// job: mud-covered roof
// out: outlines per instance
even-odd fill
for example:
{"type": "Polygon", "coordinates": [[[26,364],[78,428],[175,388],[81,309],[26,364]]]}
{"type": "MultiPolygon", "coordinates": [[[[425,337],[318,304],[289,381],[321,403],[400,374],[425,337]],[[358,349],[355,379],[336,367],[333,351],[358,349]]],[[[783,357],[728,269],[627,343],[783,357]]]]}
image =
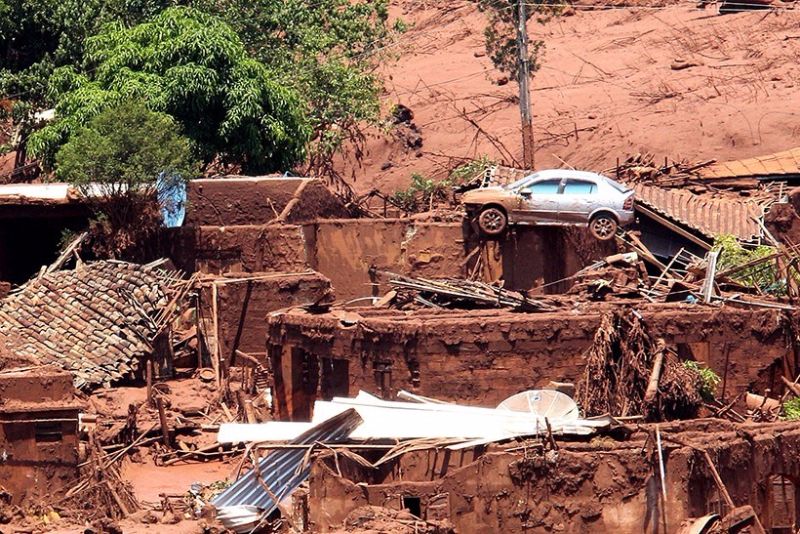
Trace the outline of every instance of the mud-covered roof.
{"type": "Polygon", "coordinates": [[[800,176],[800,147],[788,150],[760,156],[738,160],[714,163],[698,170],[698,174],[703,178],[711,179],[722,178],[769,177],[779,177],[795,175],[800,176]]]}
{"type": "Polygon", "coordinates": [[[0,306],[0,334],[6,337],[6,348],[16,355],[33,359],[43,364],[54,364],[72,372],[76,387],[106,386],[131,374],[138,368],[141,358],[152,352],[151,341],[156,333],[158,315],[168,302],[169,286],[175,282],[154,267],[115,261],[105,261],[80,266],[76,269],[53,272],[32,280],[18,292],[7,297],[0,306]]]}
{"type": "Polygon", "coordinates": [[[728,234],[744,240],[749,240],[760,235],[760,228],[757,221],[763,217],[764,209],[762,205],[750,198],[718,197],[707,195],[698,195],[685,189],[663,188],[639,184],[635,186],[637,202],[641,203],[660,214],[669,218],[676,222],[701,233],[712,240],[715,235],[728,234]]]}

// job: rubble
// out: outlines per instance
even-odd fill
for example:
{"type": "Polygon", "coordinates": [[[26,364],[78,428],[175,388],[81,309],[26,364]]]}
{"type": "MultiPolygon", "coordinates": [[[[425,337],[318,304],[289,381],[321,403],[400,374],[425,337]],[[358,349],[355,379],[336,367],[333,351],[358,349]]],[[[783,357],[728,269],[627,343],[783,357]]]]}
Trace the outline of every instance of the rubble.
{"type": "MultiPolygon", "coordinates": [[[[181,264],[197,272],[189,277],[158,262],[144,266],[111,261],[63,267],[76,256],[73,246],[24,286],[12,291],[0,307],[3,373],[53,362],[68,370],[87,395],[85,408],[56,449],[85,455],[70,465],[69,481],[54,506],[35,510],[49,521],[80,521],[99,531],[135,524],[169,526],[183,521],[239,531],[355,532],[381,528],[399,532],[515,532],[519,531],[676,532],[681,528],[778,527],[771,476],[794,475],[795,419],[800,411],[800,363],[793,348],[799,341],[800,252],[792,236],[800,221],[782,188],[710,192],[698,174],[709,165],[652,165],[643,157],[626,162],[620,171],[639,178],[642,223],[600,247],[575,229],[523,228],[499,242],[481,242],[451,209],[402,219],[331,219],[291,221],[273,213],[259,225],[253,207],[270,208],[257,194],[242,214],[219,188],[201,211],[207,225],[215,204],[234,225],[187,229],[194,239],[181,264]],[[723,205],[740,219],[707,216],[723,205]],[[673,185],[688,175],[691,199],[673,185]]],[[[312,205],[305,196],[314,184],[291,182],[279,211],[312,205]]],[[[26,401],[16,393],[0,405],[9,415],[26,401]]],[[[33,514],[10,505],[3,512],[14,521],[33,514]]],[[[499,179],[505,170],[497,169],[478,179],[499,179]]]]}

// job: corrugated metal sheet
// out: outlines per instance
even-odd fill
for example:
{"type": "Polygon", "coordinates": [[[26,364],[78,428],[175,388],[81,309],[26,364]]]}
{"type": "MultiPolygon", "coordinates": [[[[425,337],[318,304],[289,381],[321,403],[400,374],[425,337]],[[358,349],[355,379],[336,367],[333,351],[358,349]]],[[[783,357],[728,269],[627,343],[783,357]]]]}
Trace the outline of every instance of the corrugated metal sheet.
{"type": "Polygon", "coordinates": [[[715,163],[698,170],[698,174],[704,178],[732,178],[755,177],[793,175],[792,174],[800,175],[800,147],[789,150],[756,157],[732,161],[715,163]]]}
{"type": "Polygon", "coordinates": [[[729,234],[744,240],[752,239],[760,235],[760,227],[754,219],[761,219],[763,215],[763,208],[753,200],[730,198],[716,198],[695,194],[689,191],[680,189],[666,189],[652,186],[638,185],[635,188],[637,201],[681,224],[698,231],[710,238],[722,234],[729,234]]]}
{"type": "MultiPolygon", "coordinates": [[[[310,465],[302,466],[307,448],[279,450],[272,452],[259,461],[258,466],[243,476],[215,498],[211,503],[217,508],[246,505],[258,507],[264,511],[262,517],[266,517],[275,510],[279,502],[307,478],[310,471],[310,465]]],[[[355,409],[348,409],[305,432],[290,442],[294,444],[312,444],[316,442],[330,443],[344,440],[363,421],[355,409]]]]}

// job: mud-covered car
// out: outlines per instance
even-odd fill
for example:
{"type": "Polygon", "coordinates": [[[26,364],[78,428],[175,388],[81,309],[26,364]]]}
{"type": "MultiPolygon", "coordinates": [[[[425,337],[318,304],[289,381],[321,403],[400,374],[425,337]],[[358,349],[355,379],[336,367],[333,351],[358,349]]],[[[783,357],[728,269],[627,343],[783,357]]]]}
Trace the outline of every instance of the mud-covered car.
{"type": "Polygon", "coordinates": [[[465,192],[460,198],[469,218],[484,236],[491,237],[502,236],[511,225],[588,226],[591,232],[597,239],[608,240],[613,238],[619,228],[634,221],[634,191],[600,174],[570,170],[542,170],[534,173],[506,186],[484,187],[465,192]]]}

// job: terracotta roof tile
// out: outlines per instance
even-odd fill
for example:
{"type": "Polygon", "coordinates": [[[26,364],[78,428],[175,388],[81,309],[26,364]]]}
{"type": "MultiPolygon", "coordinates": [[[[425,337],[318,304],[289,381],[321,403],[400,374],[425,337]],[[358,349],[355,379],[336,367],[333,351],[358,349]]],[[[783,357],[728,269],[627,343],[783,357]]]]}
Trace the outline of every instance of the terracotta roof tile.
{"type": "Polygon", "coordinates": [[[667,189],[639,184],[635,186],[636,199],[652,209],[688,227],[696,230],[710,238],[722,234],[730,234],[747,241],[761,234],[759,226],[755,219],[760,219],[763,215],[763,208],[756,202],[750,199],[722,198],[713,198],[695,194],[687,190],[679,189],[667,189]]]}
{"type": "Polygon", "coordinates": [[[735,178],[769,176],[778,176],[790,174],[800,175],[800,147],[789,150],[740,160],[715,163],[702,168],[697,171],[702,178],[735,178]]]}
{"type": "Polygon", "coordinates": [[[115,261],[87,264],[75,270],[54,272],[33,280],[19,292],[6,298],[0,306],[0,333],[7,338],[8,350],[19,355],[33,358],[42,363],[52,363],[72,372],[77,387],[90,387],[113,382],[136,370],[142,358],[148,354],[151,348],[143,340],[153,336],[152,321],[146,320],[136,306],[146,310],[151,317],[168,303],[166,284],[156,271],[145,266],[115,261]],[[128,297],[132,295],[136,300],[135,306],[128,297]]]}

